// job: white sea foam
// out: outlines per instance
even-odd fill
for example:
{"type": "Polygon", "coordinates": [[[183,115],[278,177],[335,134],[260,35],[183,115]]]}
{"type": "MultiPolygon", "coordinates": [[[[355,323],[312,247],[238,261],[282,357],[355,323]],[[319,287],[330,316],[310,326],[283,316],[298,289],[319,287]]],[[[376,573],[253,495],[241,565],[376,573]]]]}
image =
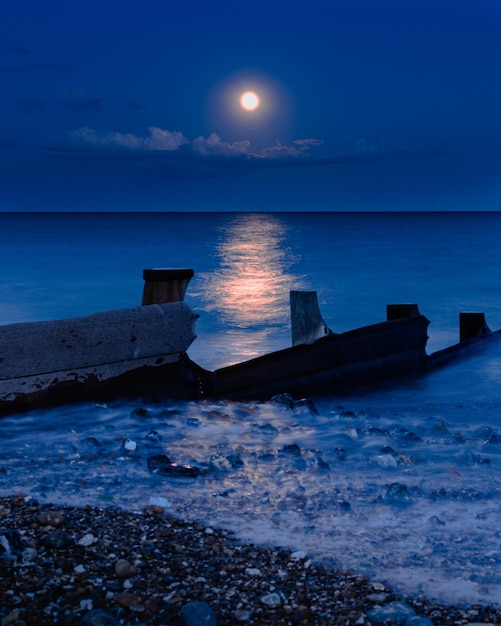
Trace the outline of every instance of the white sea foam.
{"type": "Polygon", "coordinates": [[[92,504],[140,510],[152,502],[167,501],[173,514],[233,530],[243,541],[288,546],[324,563],[361,572],[411,595],[425,595],[444,602],[497,604],[500,597],[501,533],[501,434],[498,430],[499,405],[485,400],[486,386],[500,383],[491,379],[481,384],[483,367],[499,356],[499,347],[491,346],[485,355],[432,376],[364,396],[316,401],[318,416],[305,405],[292,410],[276,402],[260,403],[193,402],[146,405],[150,417],[133,414],[134,404],[80,405],[0,419],[0,466],[5,469],[0,494],[21,493],[43,501],[77,505],[92,504]],[[174,463],[202,468],[198,478],[175,478],[148,470],[147,457],[164,452],[174,463]],[[450,376],[460,383],[454,398],[440,396],[450,376]],[[208,463],[215,454],[231,462],[208,463]]]}

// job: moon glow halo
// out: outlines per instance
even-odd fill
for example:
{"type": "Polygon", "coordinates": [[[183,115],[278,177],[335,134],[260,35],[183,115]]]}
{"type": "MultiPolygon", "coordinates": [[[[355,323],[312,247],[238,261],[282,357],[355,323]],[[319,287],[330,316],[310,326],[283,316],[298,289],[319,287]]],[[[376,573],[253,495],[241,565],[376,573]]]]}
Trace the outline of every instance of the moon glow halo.
{"type": "Polygon", "coordinates": [[[255,92],[251,91],[246,91],[240,95],[239,102],[241,107],[246,111],[255,111],[260,105],[260,98],[255,92]]]}

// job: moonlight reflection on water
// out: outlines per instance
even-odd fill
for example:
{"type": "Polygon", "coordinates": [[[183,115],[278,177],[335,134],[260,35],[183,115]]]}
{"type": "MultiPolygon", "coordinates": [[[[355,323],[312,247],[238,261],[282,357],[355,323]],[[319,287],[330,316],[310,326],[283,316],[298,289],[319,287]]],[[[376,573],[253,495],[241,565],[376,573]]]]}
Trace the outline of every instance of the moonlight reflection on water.
{"type": "MultiPolygon", "coordinates": [[[[287,233],[285,224],[269,215],[253,214],[237,215],[230,225],[225,227],[215,251],[217,265],[213,273],[200,273],[201,287],[205,311],[217,313],[221,325],[224,329],[225,342],[232,355],[225,364],[251,358],[269,351],[270,336],[278,330],[290,329],[289,290],[305,288],[305,278],[293,272],[292,267],[296,259],[286,245],[287,233]]],[[[290,336],[287,336],[287,342],[283,347],[290,344],[290,336]]]]}

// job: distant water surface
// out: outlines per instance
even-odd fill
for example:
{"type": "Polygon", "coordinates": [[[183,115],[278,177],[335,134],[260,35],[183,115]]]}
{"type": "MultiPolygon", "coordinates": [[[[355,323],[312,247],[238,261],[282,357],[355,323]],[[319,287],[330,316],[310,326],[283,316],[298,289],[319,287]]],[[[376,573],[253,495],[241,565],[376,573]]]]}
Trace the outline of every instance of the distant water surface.
{"type": "Polygon", "coordinates": [[[139,304],[142,295],[142,269],[149,267],[191,267],[196,272],[185,299],[202,315],[197,326],[200,340],[191,349],[210,367],[289,344],[289,289],[316,289],[325,319],[335,332],[383,320],[387,303],[415,302],[431,321],[429,347],[432,351],[456,341],[459,311],[484,310],[492,327],[501,327],[501,261],[500,251],[501,213],[316,213],[264,214],[192,213],[0,214],[0,322],[5,323],[66,317],[139,304]],[[217,350],[213,340],[217,334],[217,350]]]}
{"type": "MultiPolygon", "coordinates": [[[[140,511],[154,497],[169,501],[172,513],[233,529],[242,539],[281,544],[308,551],[317,560],[366,573],[412,595],[425,595],[445,602],[501,604],[501,347],[495,339],[470,358],[438,372],[363,393],[312,399],[317,413],[307,403],[292,409],[277,403],[188,402],[155,404],[121,401],[102,406],[89,403],[0,419],[0,495],[17,493],[57,503],[113,505],[140,511]],[[192,463],[208,472],[196,479],[175,480],[149,473],[145,460],[159,450],[178,463],[192,463]]],[[[325,322],[337,332],[383,320],[387,303],[414,302],[430,320],[428,350],[433,351],[457,341],[459,311],[484,311],[491,329],[501,328],[501,213],[237,214],[0,214],[0,323],[68,317],[140,304],[144,267],[193,267],[195,274],[185,299],[200,316],[190,357],[210,369],[290,345],[289,289],[316,289],[325,322]]]]}

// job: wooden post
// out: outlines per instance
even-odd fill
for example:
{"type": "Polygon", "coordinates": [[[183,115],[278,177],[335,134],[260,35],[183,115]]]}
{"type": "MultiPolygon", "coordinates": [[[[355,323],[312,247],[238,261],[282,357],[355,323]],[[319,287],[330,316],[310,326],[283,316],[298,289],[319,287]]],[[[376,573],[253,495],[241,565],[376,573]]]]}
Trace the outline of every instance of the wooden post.
{"type": "Polygon", "coordinates": [[[387,304],[387,321],[391,321],[395,320],[415,317],[419,317],[420,313],[419,309],[417,304],[387,304]]]}
{"type": "Polygon", "coordinates": [[[193,269],[163,268],[156,269],[147,269],[143,270],[143,278],[145,282],[143,291],[142,306],[176,302],[183,302],[187,287],[194,274],[193,269]]]}
{"type": "Polygon", "coordinates": [[[460,337],[460,342],[473,338],[489,334],[491,331],[486,322],[484,312],[461,312],[459,315],[460,337]]]}

